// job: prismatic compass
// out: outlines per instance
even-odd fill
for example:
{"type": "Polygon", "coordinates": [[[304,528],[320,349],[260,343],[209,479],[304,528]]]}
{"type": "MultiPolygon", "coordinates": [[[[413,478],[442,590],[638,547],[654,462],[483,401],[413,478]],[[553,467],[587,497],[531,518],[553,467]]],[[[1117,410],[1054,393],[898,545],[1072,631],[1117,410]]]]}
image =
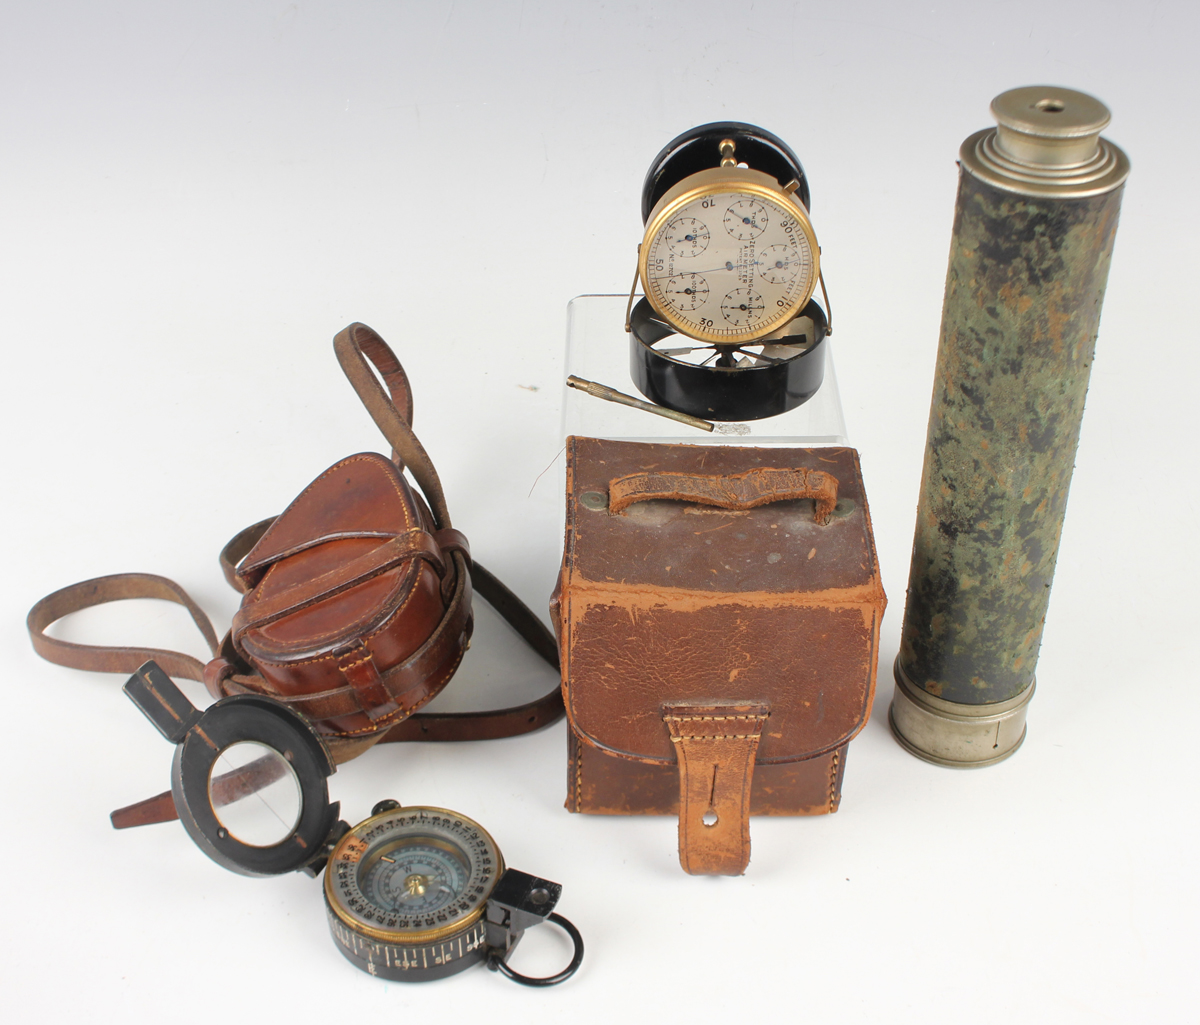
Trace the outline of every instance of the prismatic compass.
{"type": "MultiPolygon", "coordinates": [[[[144,664],[126,683],[124,691],[176,748],[170,797],[180,821],[201,850],[224,867],[245,875],[273,875],[300,870],[315,878],[323,872],[326,913],[333,940],[346,958],[367,973],[398,981],[426,981],[445,977],[481,963],[525,985],[548,986],[571,977],[583,959],[583,941],[573,925],[555,912],[561,885],[508,867],[495,841],[479,823],[452,810],[426,806],[404,807],[392,799],[376,804],[370,817],[352,827],[339,819],[339,805],[328,801],[327,779],[335,767],[328,750],[308,721],[284,704],[260,695],[223,697],[201,714],[154,661],[144,664]],[[506,962],[525,931],[547,920],[568,932],[575,954],[566,968],[550,977],[532,978],[517,973],[506,962]]],[[[114,826],[139,824],[133,806],[114,813],[114,826]]]]}

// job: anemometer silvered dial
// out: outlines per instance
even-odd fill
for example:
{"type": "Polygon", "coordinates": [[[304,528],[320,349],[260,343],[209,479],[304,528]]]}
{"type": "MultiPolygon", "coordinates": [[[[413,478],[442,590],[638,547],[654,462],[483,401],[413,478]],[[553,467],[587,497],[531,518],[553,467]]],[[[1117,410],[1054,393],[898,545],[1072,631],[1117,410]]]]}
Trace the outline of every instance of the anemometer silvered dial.
{"type": "Polygon", "coordinates": [[[816,287],[819,273],[819,250],[805,208],[768,175],[737,166],[711,169],[691,176],[663,196],[649,221],[639,255],[639,276],[652,307],[681,334],[707,342],[733,344],[752,341],[771,333],[796,316],[806,305],[816,287]]]}
{"type": "Polygon", "coordinates": [[[824,377],[825,339],[830,332],[827,296],[824,310],[812,297],[819,283],[824,291],[818,243],[808,214],[809,189],[802,165],[788,146],[766,130],[740,122],[719,122],[694,128],[671,141],[654,159],[642,190],[643,241],[639,247],[637,279],[646,295],[635,304],[632,292],[626,326],[630,334],[630,371],[637,388],[655,405],[705,420],[757,420],[783,413],[807,401],[819,388],[824,377]]]}

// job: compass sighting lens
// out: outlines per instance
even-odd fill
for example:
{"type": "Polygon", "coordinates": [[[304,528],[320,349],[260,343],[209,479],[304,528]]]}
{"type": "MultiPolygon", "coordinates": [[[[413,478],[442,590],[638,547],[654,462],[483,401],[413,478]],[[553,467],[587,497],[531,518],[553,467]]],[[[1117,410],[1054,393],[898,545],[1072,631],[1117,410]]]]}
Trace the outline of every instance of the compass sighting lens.
{"type": "Polygon", "coordinates": [[[240,741],[224,749],[213,764],[209,780],[209,798],[214,813],[221,826],[234,839],[247,846],[268,847],[282,842],[292,835],[299,822],[301,810],[301,789],[296,773],[285,757],[273,748],[254,741],[240,741]]]}

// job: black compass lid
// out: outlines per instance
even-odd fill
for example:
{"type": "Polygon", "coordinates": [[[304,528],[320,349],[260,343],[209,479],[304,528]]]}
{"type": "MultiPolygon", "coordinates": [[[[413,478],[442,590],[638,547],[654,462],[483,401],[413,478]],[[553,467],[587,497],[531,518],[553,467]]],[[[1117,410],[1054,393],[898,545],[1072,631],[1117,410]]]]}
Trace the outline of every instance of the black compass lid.
{"type": "Polygon", "coordinates": [[[149,660],[125,684],[125,692],[169,741],[177,744],[172,770],[172,796],[180,820],[201,851],[226,868],[244,875],[274,875],[316,866],[339,829],[339,804],[329,802],[327,779],[336,768],[326,746],[304,718],[277,700],[257,695],[237,695],[220,699],[201,714],[156,663],[149,660]]]}
{"type": "Polygon", "coordinates": [[[810,209],[809,185],[802,165],[790,147],[773,133],[747,123],[727,121],[706,124],[686,131],[667,144],[653,160],[643,185],[641,208],[643,222],[647,221],[656,203],[671,188],[685,178],[700,171],[720,167],[720,142],[728,138],[735,142],[735,158],[752,169],[774,176],[782,187],[794,180],[800,183],[794,193],[806,209],[810,209]]]}

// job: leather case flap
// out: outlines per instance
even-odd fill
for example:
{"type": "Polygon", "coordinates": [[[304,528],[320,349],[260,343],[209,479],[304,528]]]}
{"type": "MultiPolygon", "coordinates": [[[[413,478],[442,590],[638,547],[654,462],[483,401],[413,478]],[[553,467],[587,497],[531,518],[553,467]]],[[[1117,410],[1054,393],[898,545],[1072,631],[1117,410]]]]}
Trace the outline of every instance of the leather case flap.
{"type": "Polygon", "coordinates": [[[856,451],[848,448],[786,449],[648,444],[571,437],[568,441],[567,528],[560,601],[564,694],[571,725],[583,739],[605,751],[651,763],[675,762],[671,740],[663,725],[663,707],[672,703],[746,702],[770,705],[757,753],[759,764],[808,758],[844,745],[864,724],[873,697],[880,621],[885,604],[856,451]],[[631,476],[675,474],[728,481],[703,491],[735,496],[727,508],[688,499],[697,488],[674,488],[685,497],[639,501],[609,510],[610,484],[631,476]],[[780,494],[811,493],[813,498],[746,499],[746,481],[769,482],[780,494]],[[831,486],[825,475],[836,480],[836,501],[825,523],[822,507],[831,486]],[[775,486],[784,479],[800,484],[780,490],[775,486]]]}
{"type": "Polygon", "coordinates": [[[423,524],[411,491],[392,461],[375,453],[362,453],[338,462],[309,485],[276,520],[238,567],[238,575],[252,588],[238,617],[251,622],[269,601],[296,608],[273,621],[246,626],[240,634],[235,619],[235,640],[253,658],[287,661],[334,649],[369,632],[393,612],[419,583],[432,590],[431,601],[416,604],[429,607],[428,624],[411,623],[415,638],[426,636],[434,629],[441,606],[436,600],[437,574],[421,571],[430,561],[417,555],[436,556],[423,524]],[[330,586],[346,568],[371,562],[378,554],[405,545],[414,551],[405,559],[392,558],[387,568],[339,590],[330,586]],[[337,592],[321,597],[322,588],[337,592]]]}
{"type": "Polygon", "coordinates": [[[416,524],[413,495],[394,464],[384,456],[374,453],[360,453],[338,462],[309,485],[274,522],[239,564],[237,574],[248,586],[254,586],[269,566],[280,559],[330,540],[350,538],[374,538],[383,541],[416,524]]]}

